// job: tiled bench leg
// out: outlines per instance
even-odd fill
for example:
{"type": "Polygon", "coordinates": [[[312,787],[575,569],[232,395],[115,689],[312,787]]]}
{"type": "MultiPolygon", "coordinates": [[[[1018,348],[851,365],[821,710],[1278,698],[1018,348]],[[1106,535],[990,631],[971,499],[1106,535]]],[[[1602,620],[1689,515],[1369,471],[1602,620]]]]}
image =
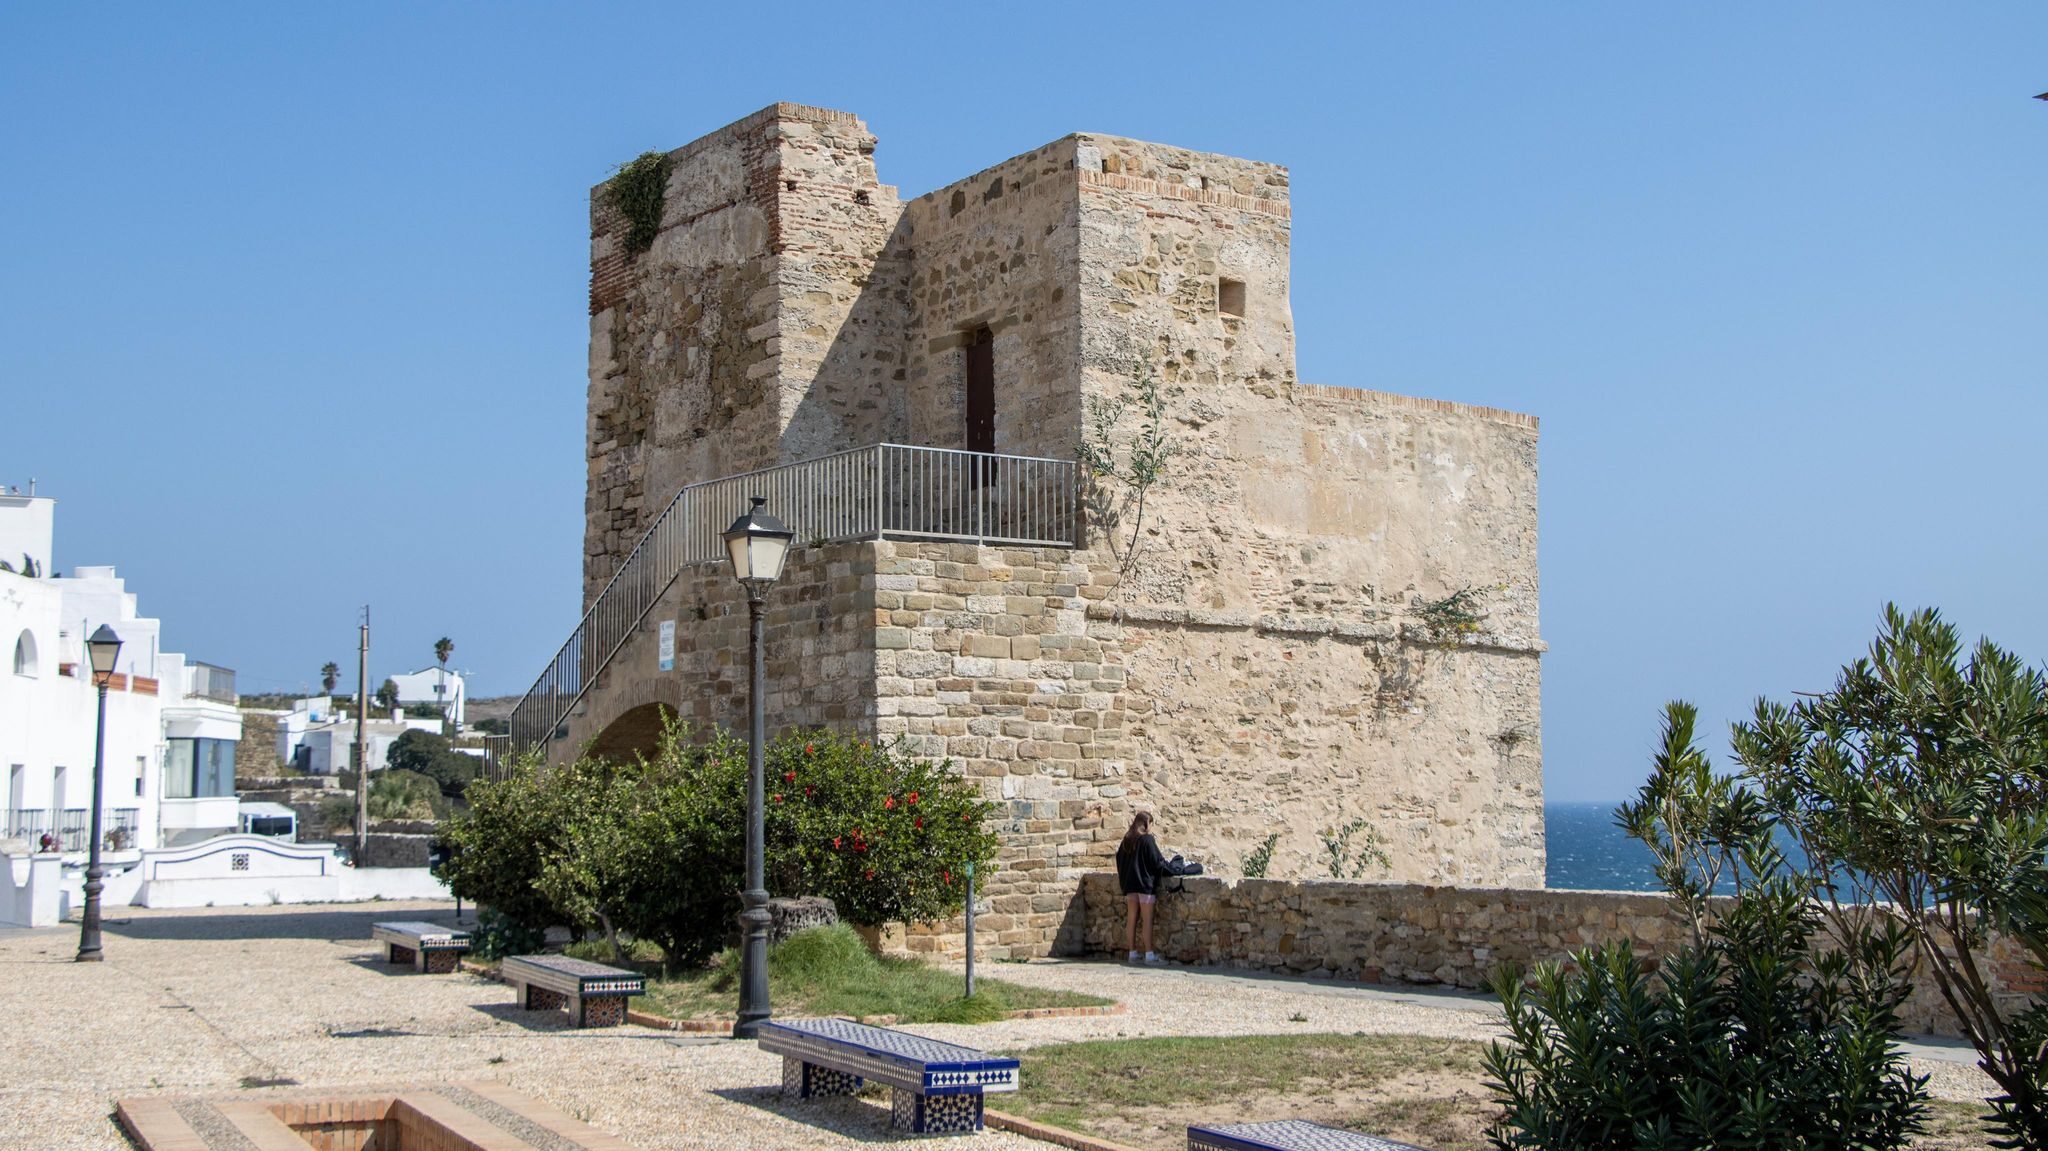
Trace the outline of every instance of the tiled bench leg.
{"type": "Polygon", "coordinates": [[[983,1128],[983,1098],[982,1094],[936,1095],[927,1096],[900,1088],[892,1088],[891,1126],[896,1130],[916,1134],[947,1134],[976,1132],[983,1128]]]}
{"type": "Polygon", "coordinates": [[[458,970],[461,952],[450,949],[443,949],[431,951],[422,951],[418,969],[429,974],[448,974],[458,970]]]}
{"type": "Polygon", "coordinates": [[[598,1027],[621,1026],[626,1022],[626,998],[622,996],[606,996],[581,999],[573,1010],[579,1027],[598,1027]]]}
{"type": "Polygon", "coordinates": [[[409,965],[416,965],[416,950],[394,943],[388,943],[388,962],[394,965],[402,964],[409,965]]]}
{"type": "Polygon", "coordinates": [[[823,1096],[857,1095],[864,1086],[864,1079],[860,1076],[819,1065],[807,1063],[796,1057],[784,1056],[782,1082],[784,1097],[799,1099],[823,1096]]]}
{"type": "Polygon", "coordinates": [[[526,1010],[558,1010],[567,1005],[566,997],[559,993],[537,985],[527,984],[521,990],[521,1003],[526,1010]]]}

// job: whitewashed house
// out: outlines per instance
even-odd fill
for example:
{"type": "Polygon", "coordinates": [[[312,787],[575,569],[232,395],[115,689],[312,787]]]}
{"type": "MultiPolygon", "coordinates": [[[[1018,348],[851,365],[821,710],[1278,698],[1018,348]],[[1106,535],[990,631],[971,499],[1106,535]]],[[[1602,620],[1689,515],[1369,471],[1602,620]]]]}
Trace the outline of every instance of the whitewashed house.
{"type": "Polygon", "coordinates": [[[110,862],[140,850],[188,843],[237,829],[233,755],[241,732],[232,672],[161,650],[161,621],[138,615],[136,599],[112,567],[79,567],[64,579],[49,575],[55,502],[47,497],[0,495],[0,555],[22,553],[34,559],[0,572],[0,649],[9,653],[0,684],[0,769],[5,771],[5,817],[0,819],[0,838],[36,848],[50,835],[68,860],[85,854],[90,831],[97,697],[84,650],[84,637],[101,624],[111,625],[124,641],[107,692],[101,813],[103,850],[110,862]]]}
{"type": "Polygon", "coordinates": [[[416,705],[433,706],[459,729],[464,721],[464,679],[460,672],[435,664],[415,672],[391,676],[391,681],[396,685],[400,707],[416,705]]]}
{"type": "MultiPolygon", "coordinates": [[[[321,776],[353,770],[356,725],[353,713],[333,706],[325,696],[294,700],[291,712],[278,718],[276,751],[280,761],[297,769],[321,776]]],[[[371,772],[383,770],[390,746],[408,730],[439,731],[442,721],[432,718],[407,717],[396,711],[388,718],[371,717],[366,720],[364,735],[371,772]]]]}

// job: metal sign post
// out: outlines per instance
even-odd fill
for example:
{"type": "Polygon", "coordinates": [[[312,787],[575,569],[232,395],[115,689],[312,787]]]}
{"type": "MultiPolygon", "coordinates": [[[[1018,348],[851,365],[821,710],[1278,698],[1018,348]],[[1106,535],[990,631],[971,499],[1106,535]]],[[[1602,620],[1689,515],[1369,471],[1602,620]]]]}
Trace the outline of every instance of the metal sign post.
{"type": "Polygon", "coordinates": [[[965,991],[966,997],[971,998],[975,995],[975,910],[974,865],[970,860],[965,867],[966,895],[965,932],[966,960],[965,991]]]}

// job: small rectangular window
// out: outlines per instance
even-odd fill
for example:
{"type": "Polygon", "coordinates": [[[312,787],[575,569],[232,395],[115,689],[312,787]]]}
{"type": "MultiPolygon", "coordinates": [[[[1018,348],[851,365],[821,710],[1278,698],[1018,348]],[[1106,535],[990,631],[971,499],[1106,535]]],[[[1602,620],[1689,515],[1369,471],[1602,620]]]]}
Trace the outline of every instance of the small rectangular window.
{"type": "Polygon", "coordinates": [[[1235,317],[1243,317],[1246,313],[1246,287],[1244,281],[1222,278],[1218,282],[1218,294],[1219,310],[1222,314],[1235,317]]]}

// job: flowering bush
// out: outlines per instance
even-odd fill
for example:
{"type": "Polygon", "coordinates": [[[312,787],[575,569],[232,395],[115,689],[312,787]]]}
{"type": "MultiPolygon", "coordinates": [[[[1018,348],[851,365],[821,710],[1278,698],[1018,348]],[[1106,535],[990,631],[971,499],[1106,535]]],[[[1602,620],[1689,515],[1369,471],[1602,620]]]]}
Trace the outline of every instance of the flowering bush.
{"type": "Polygon", "coordinates": [[[890,748],[825,731],[789,733],[769,746],[766,757],[768,792],[766,819],[770,890],[778,894],[822,895],[833,899],[842,919],[858,925],[937,921],[963,908],[965,863],[988,864],[998,843],[985,824],[993,806],[979,798],[979,790],[951,771],[949,765],[902,756],[890,748]]]}

